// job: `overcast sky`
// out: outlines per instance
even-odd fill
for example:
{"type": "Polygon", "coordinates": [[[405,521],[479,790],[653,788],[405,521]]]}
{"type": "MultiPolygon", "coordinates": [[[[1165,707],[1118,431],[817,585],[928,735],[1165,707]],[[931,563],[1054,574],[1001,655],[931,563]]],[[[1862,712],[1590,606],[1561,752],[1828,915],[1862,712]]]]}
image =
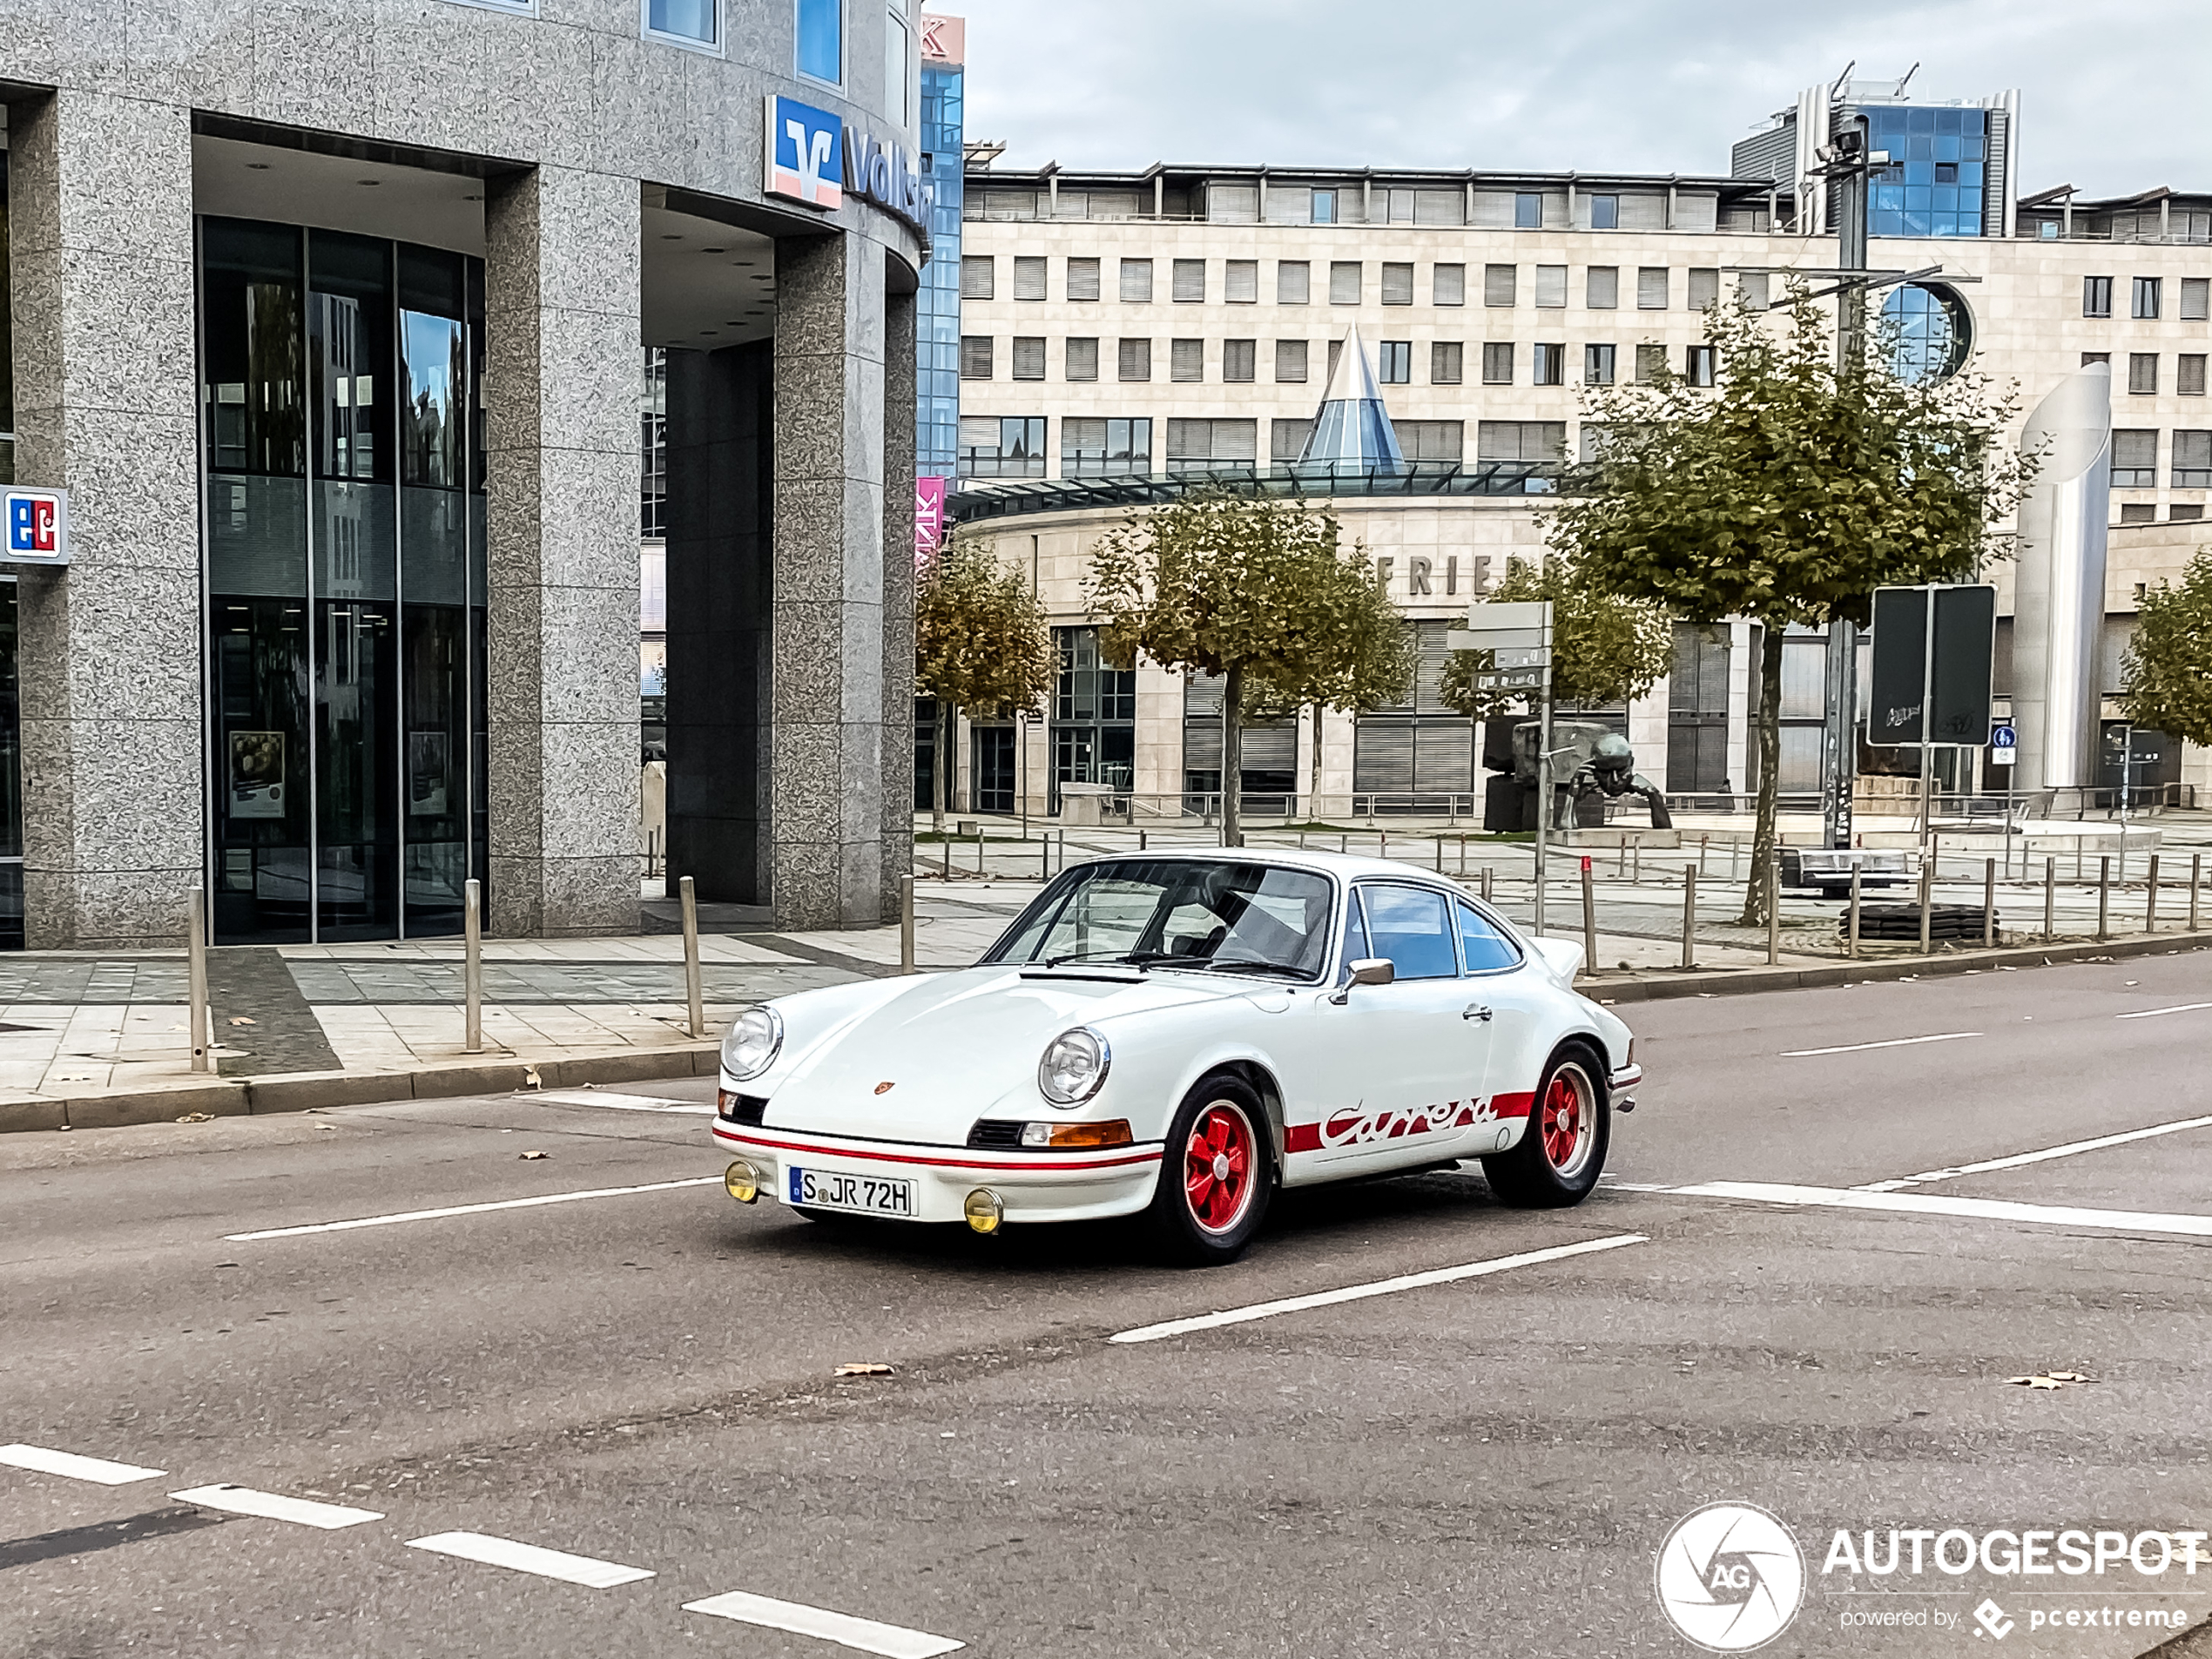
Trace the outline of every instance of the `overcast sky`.
{"type": "Polygon", "coordinates": [[[1910,91],[1933,98],[1978,98],[2014,87],[2022,91],[2022,194],[2067,181],[2093,194],[2212,187],[2212,17],[2202,0],[1953,0],[1949,3],[1798,4],[1793,0],[941,0],[933,7],[968,17],[967,137],[1008,141],[1008,165],[1128,168],[1168,163],[1375,165],[1724,173],[1731,145],[1812,84],[1831,80],[1856,58],[1860,78],[1895,78],[1921,62],[1910,91]]]}

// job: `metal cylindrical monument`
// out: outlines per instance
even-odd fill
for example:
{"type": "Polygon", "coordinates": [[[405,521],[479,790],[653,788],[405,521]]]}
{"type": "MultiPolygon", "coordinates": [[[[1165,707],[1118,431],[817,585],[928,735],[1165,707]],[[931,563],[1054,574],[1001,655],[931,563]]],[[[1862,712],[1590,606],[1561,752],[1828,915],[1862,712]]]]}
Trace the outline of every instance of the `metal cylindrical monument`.
{"type": "Polygon", "coordinates": [[[2111,443],[2110,370],[2096,363],[2069,375],[2035,408],[2022,431],[2022,451],[2044,457],[2033,486],[2020,507],[2013,708],[2022,753],[2020,769],[2030,786],[2065,791],[2093,786],[2096,779],[2111,443]]]}

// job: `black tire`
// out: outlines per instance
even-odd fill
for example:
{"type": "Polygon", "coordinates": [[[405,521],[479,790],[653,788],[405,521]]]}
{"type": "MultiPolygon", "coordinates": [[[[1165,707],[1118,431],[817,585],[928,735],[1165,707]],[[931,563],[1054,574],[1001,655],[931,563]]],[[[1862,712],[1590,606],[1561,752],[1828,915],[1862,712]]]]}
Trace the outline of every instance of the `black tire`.
{"type": "Polygon", "coordinates": [[[1529,1120],[1520,1142],[1510,1150],[1480,1159],[1486,1177],[1500,1202],[1514,1207],[1540,1208],[1574,1206],[1595,1189],[1609,1148],[1610,1106],[1606,1069],[1592,1049],[1578,1042],[1561,1046],[1548,1064],[1531,1106],[1529,1120]],[[1555,1087],[1575,1096],[1573,1102],[1553,1102],[1555,1087]],[[1579,1122],[1560,1119],[1570,1111],[1579,1122]]]}
{"type": "Polygon", "coordinates": [[[1187,1096],[1171,1123],[1155,1196],[1143,1219],[1154,1244],[1168,1259],[1193,1267],[1226,1264],[1240,1256],[1263,1222],[1276,1186],[1272,1137],[1264,1108],[1251,1085],[1231,1073],[1216,1073],[1204,1077],[1187,1096]],[[1195,1188],[1190,1177],[1203,1123],[1208,1143],[1217,1148],[1207,1174],[1195,1188]]]}

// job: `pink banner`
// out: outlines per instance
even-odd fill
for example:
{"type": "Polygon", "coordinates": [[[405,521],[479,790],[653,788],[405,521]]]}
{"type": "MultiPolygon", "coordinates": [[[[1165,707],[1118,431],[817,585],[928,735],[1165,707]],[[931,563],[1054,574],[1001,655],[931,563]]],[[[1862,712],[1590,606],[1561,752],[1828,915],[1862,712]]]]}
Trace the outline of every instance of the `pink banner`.
{"type": "Polygon", "coordinates": [[[914,516],[915,521],[915,558],[919,563],[934,554],[941,543],[946,529],[947,478],[937,475],[921,475],[915,481],[914,516]]]}

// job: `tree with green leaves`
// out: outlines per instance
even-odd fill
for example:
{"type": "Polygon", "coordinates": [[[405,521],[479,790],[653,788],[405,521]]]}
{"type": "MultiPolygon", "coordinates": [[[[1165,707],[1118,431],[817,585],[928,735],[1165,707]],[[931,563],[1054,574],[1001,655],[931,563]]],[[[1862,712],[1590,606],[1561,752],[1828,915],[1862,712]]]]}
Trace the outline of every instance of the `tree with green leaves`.
{"type": "MultiPolygon", "coordinates": [[[[1558,552],[1536,562],[1509,556],[1504,577],[1482,597],[1483,602],[1551,602],[1554,607],[1553,702],[1595,708],[1625,704],[1646,694],[1669,671],[1673,648],[1671,620],[1661,605],[1608,592],[1585,579],[1576,560],[1558,552]]],[[[1464,651],[1450,652],[1439,689],[1441,702],[1471,718],[1490,718],[1518,706],[1536,709],[1536,693],[1479,687],[1474,677],[1492,666],[1487,651],[1464,651]]]]}
{"type": "Polygon", "coordinates": [[[916,684],[919,693],[936,699],[939,726],[933,786],[933,828],[941,835],[952,771],[956,713],[961,707],[998,717],[1040,707],[1053,686],[1056,669],[1051,635],[1044,613],[1023,575],[999,563],[986,538],[957,531],[921,571],[916,590],[916,684]]]}
{"type": "Polygon", "coordinates": [[[2178,586],[2163,580],[2146,590],[2138,604],[2136,629],[2124,657],[2126,685],[2118,700],[2124,715],[2134,725],[2157,730],[2201,746],[2212,745],[2212,548],[2202,548],[2191,559],[2178,586]]]}
{"type": "Polygon", "coordinates": [[[1961,580],[2009,549],[1994,527],[2014,509],[2035,465],[2004,441],[2015,401],[1977,375],[1914,382],[1898,378],[1888,353],[1871,350],[1845,369],[1832,361],[1829,318],[1800,292],[1770,319],[1739,305],[1709,311],[1719,375],[1709,389],[1664,370],[1652,383],[1597,393],[1586,401],[1585,419],[1602,424],[1603,437],[1582,477],[1559,499],[1548,528],[1551,545],[1573,556],[1580,578],[1605,591],[1656,605],[1685,622],[1740,617],[1763,624],[1769,646],[1761,656],[1757,828],[1743,923],[1766,921],[1765,869],[1773,854],[1780,738],[1782,637],[1786,626],[1864,619],[1877,585],[1961,580]]]}
{"type": "Polygon", "coordinates": [[[1197,490],[1166,506],[1142,510],[1097,543],[1085,583],[1087,603],[1100,623],[1102,651],[1109,661],[1127,665],[1140,653],[1165,667],[1218,676],[1224,680],[1222,784],[1224,846],[1241,846],[1241,727],[1247,714],[1318,706],[1353,709],[1375,706],[1401,696],[1411,679],[1412,657],[1405,625],[1378,586],[1372,567],[1364,556],[1345,557],[1338,522],[1332,514],[1217,489],[1197,490]]]}

